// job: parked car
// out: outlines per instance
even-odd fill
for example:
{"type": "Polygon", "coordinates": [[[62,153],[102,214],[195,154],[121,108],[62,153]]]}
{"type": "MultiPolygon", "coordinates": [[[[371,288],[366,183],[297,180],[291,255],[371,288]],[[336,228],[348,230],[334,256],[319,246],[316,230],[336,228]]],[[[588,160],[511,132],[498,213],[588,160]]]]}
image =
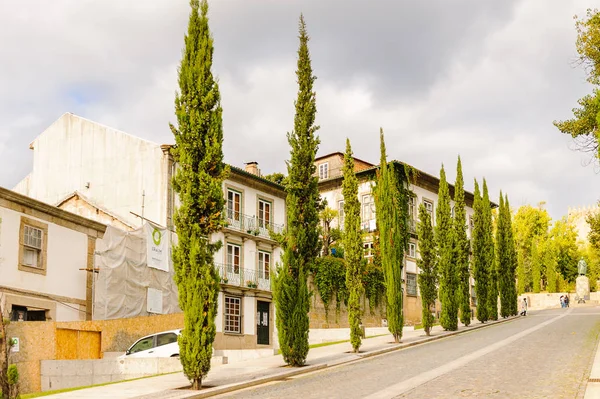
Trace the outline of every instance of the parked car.
{"type": "Polygon", "coordinates": [[[181,329],[177,329],[154,334],[143,337],[136,341],[120,358],[132,358],[165,357],[178,357],[179,353],[178,336],[181,335],[181,329]]]}

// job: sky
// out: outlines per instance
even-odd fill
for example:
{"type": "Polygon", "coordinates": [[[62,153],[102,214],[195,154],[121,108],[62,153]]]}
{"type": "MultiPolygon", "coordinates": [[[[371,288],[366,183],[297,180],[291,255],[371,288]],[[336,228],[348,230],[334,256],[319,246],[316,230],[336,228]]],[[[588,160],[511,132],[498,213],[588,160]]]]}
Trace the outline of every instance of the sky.
{"type": "MultiPolygon", "coordinates": [[[[466,189],[473,190],[473,179],[486,178],[494,200],[501,189],[508,194],[512,207],[543,202],[554,219],[566,215],[568,206],[594,205],[600,198],[600,176],[588,153],[577,152],[573,139],[560,133],[551,122],[569,118],[578,99],[592,91],[576,61],[574,15],[584,15],[587,8],[600,7],[600,0],[432,0],[428,1],[382,0],[369,2],[354,0],[210,0],[209,21],[215,45],[213,72],[218,78],[222,97],[225,160],[238,167],[249,161],[257,161],[263,173],[285,172],[289,151],[286,133],[292,129],[297,86],[295,74],[299,15],[303,12],[311,39],[309,44],[316,83],[320,154],[344,150],[346,138],[350,138],[356,157],[375,163],[379,161],[378,128],[384,128],[389,158],[404,161],[425,172],[438,176],[443,163],[450,181],[454,181],[458,154],[462,160],[466,189]]],[[[174,142],[168,123],[175,122],[173,102],[177,86],[177,75],[190,6],[186,0],[25,0],[0,3],[0,186],[11,188],[30,172],[33,158],[28,144],[55,120],[67,111],[161,144],[174,142]]]]}

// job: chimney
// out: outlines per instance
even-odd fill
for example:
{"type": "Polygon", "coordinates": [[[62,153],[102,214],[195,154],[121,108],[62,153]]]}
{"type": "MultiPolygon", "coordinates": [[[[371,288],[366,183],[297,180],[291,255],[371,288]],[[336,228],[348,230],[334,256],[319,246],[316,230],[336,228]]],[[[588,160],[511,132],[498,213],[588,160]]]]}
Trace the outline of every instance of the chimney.
{"type": "Polygon", "coordinates": [[[258,162],[255,161],[245,162],[245,171],[252,174],[260,177],[260,170],[258,167],[258,162]]]}

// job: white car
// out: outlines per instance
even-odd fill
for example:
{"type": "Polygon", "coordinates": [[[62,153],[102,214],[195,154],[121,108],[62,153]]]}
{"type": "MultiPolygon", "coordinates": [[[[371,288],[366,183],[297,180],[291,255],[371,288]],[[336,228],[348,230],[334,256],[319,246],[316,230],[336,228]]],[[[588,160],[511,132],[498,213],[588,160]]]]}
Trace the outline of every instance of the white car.
{"type": "Polygon", "coordinates": [[[178,336],[181,335],[181,329],[177,329],[158,333],[146,336],[138,340],[127,350],[125,354],[120,356],[120,358],[138,358],[161,357],[178,357],[179,353],[178,336]]]}

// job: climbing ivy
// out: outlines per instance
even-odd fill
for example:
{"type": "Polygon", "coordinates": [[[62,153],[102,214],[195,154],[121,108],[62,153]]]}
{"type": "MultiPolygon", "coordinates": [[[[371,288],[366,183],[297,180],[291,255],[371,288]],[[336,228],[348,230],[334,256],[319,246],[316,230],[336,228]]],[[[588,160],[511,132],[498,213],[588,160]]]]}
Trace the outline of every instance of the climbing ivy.
{"type": "Polygon", "coordinates": [[[374,308],[380,304],[382,296],[385,294],[385,284],[383,270],[381,264],[381,257],[378,232],[373,233],[373,256],[364,269],[363,283],[365,290],[365,295],[369,302],[370,311],[373,315],[374,308]]]}
{"type": "Polygon", "coordinates": [[[336,310],[339,311],[341,303],[347,304],[348,294],[346,286],[346,268],[344,259],[332,256],[326,256],[317,258],[314,272],[314,282],[325,307],[326,314],[328,315],[329,305],[335,294],[336,306],[336,310]]]}

